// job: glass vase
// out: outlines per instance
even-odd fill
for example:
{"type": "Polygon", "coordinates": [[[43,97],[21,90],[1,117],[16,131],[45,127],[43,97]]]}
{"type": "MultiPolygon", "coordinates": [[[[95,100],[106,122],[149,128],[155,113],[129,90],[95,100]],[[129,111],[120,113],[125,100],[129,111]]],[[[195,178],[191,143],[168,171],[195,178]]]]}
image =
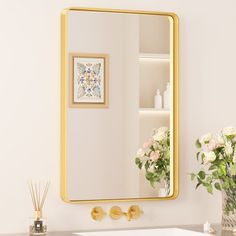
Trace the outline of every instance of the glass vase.
{"type": "Polygon", "coordinates": [[[47,232],[47,228],[46,219],[44,218],[42,218],[42,216],[41,212],[37,211],[35,212],[35,216],[34,218],[30,218],[29,229],[30,236],[31,235],[45,235],[47,232]]]}
{"type": "Polygon", "coordinates": [[[236,188],[234,188],[232,189],[222,190],[222,219],[221,223],[222,227],[222,230],[232,231],[236,230],[236,188]]]}
{"type": "Polygon", "coordinates": [[[170,180],[167,179],[165,182],[166,196],[169,196],[170,192],[170,180]]]}
{"type": "Polygon", "coordinates": [[[158,197],[165,197],[169,196],[170,190],[170,182],[167,180],[163,180],[162,183],[161,187],[159,187],[158,192],[158,197]]]}

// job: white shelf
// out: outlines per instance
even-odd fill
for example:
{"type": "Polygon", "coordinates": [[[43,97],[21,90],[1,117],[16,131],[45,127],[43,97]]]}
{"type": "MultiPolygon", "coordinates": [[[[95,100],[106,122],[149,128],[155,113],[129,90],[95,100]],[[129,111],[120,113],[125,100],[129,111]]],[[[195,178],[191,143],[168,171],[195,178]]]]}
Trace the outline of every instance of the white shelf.
{"type": "Polygon", "coordinates": [[[162,109],[148,108],[140,108],[139,111],[141,113],[153,113],[166,114],[170,113],[170,110],[168,109],[162,109]]]}
{"type": "Polygon", "coordinates": [[[170,54],[158,54],[144,53],[140,53],[139,55],[139,59],[142,60],[164,60],[169,61],[170,59],[170,54]]]}

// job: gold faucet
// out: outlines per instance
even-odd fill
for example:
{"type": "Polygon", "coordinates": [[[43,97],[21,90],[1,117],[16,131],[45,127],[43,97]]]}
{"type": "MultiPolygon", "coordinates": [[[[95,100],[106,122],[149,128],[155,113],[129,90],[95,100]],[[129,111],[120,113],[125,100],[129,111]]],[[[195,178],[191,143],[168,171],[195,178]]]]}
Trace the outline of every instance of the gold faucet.
{"type": "Polygon", "coordinates": [[[143,212],[138,205],[134,205],[130,206],[127,212],[123,212],[121,208],[118,206],[114,206],[110,209],[110,213],[109,214],[112,219],[117,220],[121,218],[122,216],[126,216],[128,221],[132,220],[133,219],[138,219],[141,215],[143,212]]]}
{"type": "Polygon", "coordinates": [[[142,213],[143,215],[143,212],[138,205],[134,205],[130,206],[127,213],[126,212],[126,216],[129,222],[131,219],[138,219],[141,215],[142,213]]]}

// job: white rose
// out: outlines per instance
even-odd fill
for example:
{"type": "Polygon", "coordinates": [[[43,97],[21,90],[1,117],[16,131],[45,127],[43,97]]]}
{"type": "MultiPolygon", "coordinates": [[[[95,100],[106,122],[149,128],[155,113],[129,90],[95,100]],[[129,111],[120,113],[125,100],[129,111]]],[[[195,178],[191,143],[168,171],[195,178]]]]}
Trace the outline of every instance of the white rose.
{"type": "Polygon", "coordinates": [[[145,161],[149,160],[149,157],[147,156],[143,156],[139,158],[141,162],[145,162],[145,161]]]}
{"type": "Polygon", "coordinates": [[[202,144],[204,144],[209,143],[212,138],[212,134],[210,133],[208,133],[204,135],[199,138],[199,142],[202,144]]]}
{"type": "Polygon", "coordinates": [[[236,163],[236,147],[234,150],[233,161],[233,163],[236,163]]]}
{"type": "Polygon", "coordinates": [[[219,152],[218,157],[220,160],[224,159],[224,156],[220,153],[219,152]]]}
{"type": "Polygon", "coordinates": [[[144,153],[143,149],[139,148],[141,149],[138,149],[137,154],[136,154],[138,158],[139,156],[139,158],[144,156],[145,155],[145,151],[144,153]]]}
{"type": "Polygon", "coordinates": [[[236,134],[236,132],[234,127],[227,127],[223,128],[222,132],[224,136],[231,136],[231,135],[235,136],[236,134]]]}
{"type": "Polygon", "coordinates": [[[154,150],[158,150],[158,146],[159,147],[157,142],[154,142],[153,145],[154,150]]]}
{"type": "Polygon", "coordinates": [[[154,140],[157,141],[161,141],[165,139],[166,139],[166,132],[165,132],[159,131],[161,132],[157,132],[153,137],[154,140]]]}
{"type": "Polygon", "coordinates": [[[225,142],[223,137],[221,136],[223,135],[217,134],[217,142],[219,145],[223,145],[224,143],[225,142]]]}
{"type": "Polygon", "coordinates": [[[150,166],[148,170],[149,172],[154,173],[155,170],[153,165],[151,166],[150,166]]]}
{"type": "Polygon", "coordinates": [[[204,160],[205,164],[210,163],[208,162],[213,162],[216,158],[216,156],[214,152],[212,151],[208,152],[204,152],[204,160]]]}
{"type": "Polygon", "coordinates": [[[158,127],[158,132],[164,132],[164,133],[168,132],[168,127],[160,127],[159,129],[158,127]]]}
{"type": "Polygon", "coordinates": [[[145,155],[148,156],[149,156],[152,151],[152,149],[148,149],[145,151],[145,155]]]}
{"type": "Polygon", "coordinates": [[[236,163],[236,154],[234,154],[233,159],[233,163],[236,163]]]}
{"type": "Polygon", "coordinates": [[[225,151],[226,155],[231,155],[233,153],[233,149],[231,145],[232,144],[226,143],[225,146],[225,151]]]}

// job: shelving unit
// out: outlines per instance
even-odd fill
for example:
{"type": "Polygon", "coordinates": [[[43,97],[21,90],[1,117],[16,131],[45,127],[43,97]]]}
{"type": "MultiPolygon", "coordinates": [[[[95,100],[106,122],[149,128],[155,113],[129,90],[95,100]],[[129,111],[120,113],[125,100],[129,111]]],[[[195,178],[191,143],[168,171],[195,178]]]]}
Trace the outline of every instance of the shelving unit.
{"type": "Polygon", "coordinates": [[[170,60],[170,56],[169,54],[157,53],[140,53],[139,55],[139,59],[142,60],[163,60],[168,61],[170,60]]]}
{"type": "Polygon", "coordinates": [[[142,60],[139,60],[139,73],[140,77],[139,84],[139,107],[142,108],[154,108],[154,98],[156,94],[156,90],[159,89],[162,95],[166,88],[167,83],[169,82],[170,70],[169,64],[169,60],[155,59],[156,60],[150,59],[146,59],[142,60]]]}
{"type": "Polygon", "coordinates": [[[162,109],[148,108],[140,108],[139,111],[141,113],[147,113],[152,112],[150,113],[164,114],[162,113],[169,114],[170,112],[170,110],[168,109],[162,109]]]}

